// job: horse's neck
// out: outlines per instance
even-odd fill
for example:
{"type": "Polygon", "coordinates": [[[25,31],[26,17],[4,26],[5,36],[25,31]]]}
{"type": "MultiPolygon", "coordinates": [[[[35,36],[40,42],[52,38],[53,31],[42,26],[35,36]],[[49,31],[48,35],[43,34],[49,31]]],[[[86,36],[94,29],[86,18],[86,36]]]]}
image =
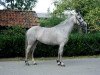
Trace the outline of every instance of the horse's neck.
{"type": "Polygon", "coordinates": [[[74,24],[73,19],[71,16],[69,19],[67,19],[60,24],[57,26],[59,27],[55,26],[66,34],[69,34],[70,33],[72,29],[74,24]]]}

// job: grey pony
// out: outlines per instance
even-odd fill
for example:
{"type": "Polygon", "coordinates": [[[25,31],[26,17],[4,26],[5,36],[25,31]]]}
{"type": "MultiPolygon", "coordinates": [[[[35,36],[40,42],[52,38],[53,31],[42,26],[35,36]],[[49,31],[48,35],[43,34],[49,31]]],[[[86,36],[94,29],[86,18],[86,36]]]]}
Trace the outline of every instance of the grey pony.
{"type": "Polygon", "coordinates": [[[71,31],[72,31],[74,24],[80,25],[82,27],[86,30],[87,29],[87,25],[85,21],[84,21],[82,17],[79,13],[75,12],[74,14],[70,14],[70,17],[64,21],[57,25],[53,27],[49,28],[38,26],[34,26],[27,30],[26,35],[26,41],[27,45],[26,49],[25,53],[26,51],[25,57],[26,55],[25,61],[26,65],[29,65],[28,60],[28,55],[31,49],[32,49],[32,60],[33,64],[37,64],[36,63],[34,59],[34,51],[38,42],[38,41],[45,44],[52,45],[59,45],[58,54],[57,64],[61,66],[65,66],[65,65],[62,60],[63,50],[64,46],[68,41],[69,38],[68,38],[71,31]]]}

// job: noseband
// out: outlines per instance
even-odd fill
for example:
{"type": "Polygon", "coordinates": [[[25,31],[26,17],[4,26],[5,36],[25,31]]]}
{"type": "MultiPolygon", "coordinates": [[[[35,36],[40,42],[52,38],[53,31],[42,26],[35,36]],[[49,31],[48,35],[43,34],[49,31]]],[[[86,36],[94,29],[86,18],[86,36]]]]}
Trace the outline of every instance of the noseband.
{"type": "Polygon", "coordinates": [[[80,20],[76,15],[76,18],[80,24],[81,28],[82,28],[83,32],[87,33],[87,30],[85,28],[88,26],[84,24],[84,21],[80,21],[80,20]]]}
{"type": "Polygon", "coordinates": [[[76,15],[76,18],[80,24],[81,27],[85,26],[84,25],[83,20],[82,23],[76,15]]]}

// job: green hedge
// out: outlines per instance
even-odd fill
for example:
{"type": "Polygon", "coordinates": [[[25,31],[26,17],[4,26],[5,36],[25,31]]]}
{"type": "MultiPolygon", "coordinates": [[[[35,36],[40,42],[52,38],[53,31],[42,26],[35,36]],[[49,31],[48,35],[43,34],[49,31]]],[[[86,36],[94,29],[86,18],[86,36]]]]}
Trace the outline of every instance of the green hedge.
{"type": "MultiPolygon", "coordinates": [[[[64,56],[74,56],[89,55],[93,55],[100,54],[100,33],[92,33],[94,34],[90,34],[84,35],[84,37],[79,34],[72,34],[70,35],[68,43],[65,45],[64,50],[64,56]],[[85,43],[86,41],[89,45],[88,47],[85,43]],[[91,49],[92,48],[94,49],[91,49]]],[[[25,55],[25,31],[27,30],[20,28],[12,28],[10,29],[9,29],[5,31],[3,31],[0,35],[0,57],[24,57],[25,55]]],[[[39,42],[35,51],[35,57],[46,57],[57,56],[58,52],[58,46],[52,46],[43,44],[39,42]]]]}
{"type": "Polygon", "coordinates": [[[0,57],[11,57],[24,56],[24,54],[23,54],[25,50],[24,44],[25,46],[24,40],[25,42],[24,36],[19,36],[17,37],[13,36],[9,36],[1,35],[0,38],[0,57]]]}
{"type": "Polygon", "coordinates": [[[25,46],[25,31],[27,30],[20,27],[16,26],[17,27],[8,27],[10,28],[6,27],[6,30],[2,30],[0,34],[0,57],[13,57],[20,56],[24,56],[25,46]]]}
{"type": "Polygon", "coordinates": [[[60,18],[53,16],[51,18],[45,19],[41,19],[39,20],[41,25],[41,26],[46,27],[52,27],[58,24],[64,20],[64,18],[60,18]]]}
{"type": "Polygon", "coordinates": [[[68,46],[65,46],[65,51],[64,55],[73,56],[79,55],[77,56],[84,55],[91,55],[100,54],[100,33],[95,33],[93,34],[89,34],[81,36],[80,34],[72,34],[70,37],[69,41],[68,42],[68,46]]]}

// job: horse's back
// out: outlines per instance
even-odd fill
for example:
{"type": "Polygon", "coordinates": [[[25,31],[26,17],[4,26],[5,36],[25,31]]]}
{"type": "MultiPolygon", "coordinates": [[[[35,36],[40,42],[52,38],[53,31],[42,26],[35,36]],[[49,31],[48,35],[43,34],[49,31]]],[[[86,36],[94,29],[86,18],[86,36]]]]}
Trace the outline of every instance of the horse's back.
{"type": "Polygon", "coordinates": [[[27,30],[26,34],[31,34],[36,32],[40,27],[41,26],[35,26],[31,27],[31,28],[27,30]]]}

